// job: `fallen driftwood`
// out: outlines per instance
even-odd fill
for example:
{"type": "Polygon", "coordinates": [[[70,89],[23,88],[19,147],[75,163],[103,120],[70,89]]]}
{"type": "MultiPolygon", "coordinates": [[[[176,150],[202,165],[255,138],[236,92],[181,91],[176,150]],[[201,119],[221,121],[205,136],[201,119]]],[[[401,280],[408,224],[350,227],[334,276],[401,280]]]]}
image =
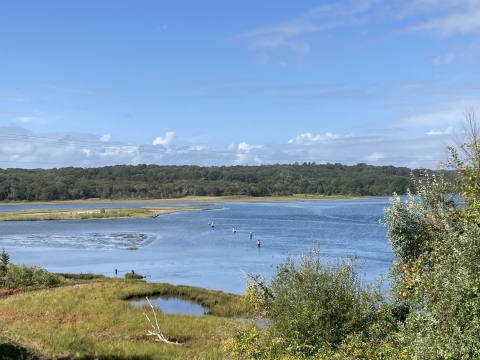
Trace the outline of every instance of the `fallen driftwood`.
{"type": "Polygon", "coordinates": [[[152,327],[154,331],[148,331],[147,336],[155,336],[157,337],[156,341],[164,342],[168,344],[177,345],[183,345],[177,342],[172,342],[165,338],[160,329],[157,318],[156,313],[153,306],[147,296],[146,298],[152,310],[155,320],[155,326],[150,319],[147,314],[143,313],[152,327]]]}

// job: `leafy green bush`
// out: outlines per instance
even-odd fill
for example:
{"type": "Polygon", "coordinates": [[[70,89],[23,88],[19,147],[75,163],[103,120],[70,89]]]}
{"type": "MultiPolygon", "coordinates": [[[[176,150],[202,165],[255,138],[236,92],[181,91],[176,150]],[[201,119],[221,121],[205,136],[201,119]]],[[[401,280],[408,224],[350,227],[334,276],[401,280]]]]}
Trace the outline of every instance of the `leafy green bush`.
{"type": "Polygon", "coordinates": [[[56,274],[51,273],[40,267],[21,264],[19,265],[9,264],[7,270],[6,274],[3,278],[3,287],[10,289],[32,287],[51,287],[60,285],[64,282],[64,278],[56,274]]]}
{"type": "Polygon", "coordinates": [[[286,355],[301,358],[319,355],[337,348],[349,335],[366,333],[370,325],[378,319],[378,311],[383,300],[379,287],[366,284],[354,259],[339,259],[335,261],[324,260],[320,258],[318,249],[314,249],[308,254],[302,257],[298,265],[291,256],[282,264],[277,266],[276,273],[268,286],[265,278],[258,276],[251,276],[244,297],[269,318],[271,323],[264,332],[254,328],[242,331],[232,340],[226,341],[226,350],[237,356],[244,355],[249,358],[279,358],[286,355]]]}
{"type": "Polygon", "coordinates": [[[415,356],[417,360],[452,359],[480,359],[480,265],[480,145],[478,124],[471,122],[468,125],[472,142],[458,145],[466,157],[461,159],[456,149],[450,148],[451,162],[459,172],[455,187],[444,180],[441,172],[414,180],[415,190],[404,203],[397,195],[391,200],[392,207],[386,210],[385,223],[388,229],[389,241],[397,258],[392,269],[392,293],[394,302],[406,304],[411,309],[404,326],[398,334],[398,338],[415,356]],[[462,206],[456,204],[452,193],[461,194],[462,206]]]}

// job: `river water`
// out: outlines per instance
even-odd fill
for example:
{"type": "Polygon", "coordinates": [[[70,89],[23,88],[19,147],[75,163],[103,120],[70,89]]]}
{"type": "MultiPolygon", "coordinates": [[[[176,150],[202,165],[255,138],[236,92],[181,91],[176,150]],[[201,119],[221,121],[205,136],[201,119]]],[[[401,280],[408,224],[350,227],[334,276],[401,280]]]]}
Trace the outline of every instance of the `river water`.
{"type": "MultiPolygon", "coordinates": [[[[119,278],[132,271],[147,276],[147,281],[191,285],[240,294],[245,290],[244,272],[268,275],[275,273],[274,265],[283,262],[288,255],[303,254],[318,244],[321,253],[333,258],[349,253],[355,253],[364,264],[367,280],[374,281],[382,274],[386,275],[394,257],[386,239],[386,228],[378,222],[383,216],[383,209],[389,205],[387,196],[369,199],[355,200],[277,202],[267,203],[206,203],[202,205],[217,205],[219,210],[183,212],[145,219],[69,220],[56,221],[0,222],[0,248],[5,248],[12,262],[38,265],[52,272],[99,273],[114,277],[117,268],[119,278]],[[261,248],[256,247],[258,238],[261,242],[261,248]],[[126,250],[135,245],[139,250],[126,250]],[[253,238],[249,240],[249,232],[253,233],[253,238]]],[[[180,206],[160,203],[138,204],[34,205],[0,205],[0,212],[31,209],[97,207],[180,206]]]]}

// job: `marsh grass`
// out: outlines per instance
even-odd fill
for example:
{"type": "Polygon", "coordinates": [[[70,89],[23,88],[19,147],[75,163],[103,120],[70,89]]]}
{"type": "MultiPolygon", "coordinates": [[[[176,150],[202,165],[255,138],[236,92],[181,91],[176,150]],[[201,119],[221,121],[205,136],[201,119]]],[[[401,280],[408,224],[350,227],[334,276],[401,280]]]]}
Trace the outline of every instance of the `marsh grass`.
{"type": "Polygon", "coordinates": [[[252,308],[237,295],[194,287],[140,282],[129,280],[109,279],[102,282],[89,283],[81,286],[71,286],[13,295],[0,301],[0,337],[12,341],[16,344],[48,359],[92,359],[96,357],[103,359],[218,359],[223,357],[221,342],[221,328],[235,317],[249,317],[252,313],[252,308]],[[134,307],[127,301],[134,298],[155,295],[183,295],[210,309],[210,316],[197,316],[157,313],[159,324],[162,332],[169,340],[183,343],[183,346],[174,346],[157,342],[145,335],[150,328],[142,312],[150,311],[143,307],[134,307]]]}
{"type": "Polygon", "coordinates": [[[143,279],[144,277],[143,275],[134,273],[125,273],[125,279],[143,279]]]}
{"type": "Polygon", "coordinates": [[[83,273],[56,273],[56,274],[61,276],[67,280],[87,280],[102,279],[102,280],[106,279],[105,275],[101,274],[83,273]]]}
{"type": "Polygon", "coordinates": [[[128,218],[151,218],[175,212],[186,211],[210,210],[216,207],[193,206],[183,206],[181,207],[140,207],[136,208],[84,209],[70,209],[54,210],[50,209],[36,210],[29,210],[14,212],[8,212],[0,213],[0,221],[29,221],[52,220],[78,220],[101,219],[128,218]]]}

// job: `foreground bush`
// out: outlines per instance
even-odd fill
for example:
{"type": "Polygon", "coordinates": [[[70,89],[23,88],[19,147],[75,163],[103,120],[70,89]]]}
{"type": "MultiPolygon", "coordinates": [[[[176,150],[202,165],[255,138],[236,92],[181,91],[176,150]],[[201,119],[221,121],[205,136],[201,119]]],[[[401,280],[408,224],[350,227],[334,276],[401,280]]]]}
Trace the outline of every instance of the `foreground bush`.
{"type": "Polygon", "coordinates": [[[41,267],[25,265],[17,265],[9,264],[6,274],[3,278],[3,287],[9,289],[33,287],[51,287],[60,285],[64,282],[64,278],[58,275],[49,272],[41,267]]]}
{"type": "MultiPolygon", "coordinates": [[[[337,353],[345,341],[350,337],[357,336],[354,340],[359,342],[368,341],[376,323],[382,322],[384,317],[390,317],[388,307],[383,305],[383,298],[378,286],[367,285],[360,274],[354,259],[342,259],[332,262],[320,258],[317,250],[313,250],[307,255],[302,257],[298,265],[291,256],[282,264],[278,266],[276,273],[268,286],[265,278],[258,276],[251,276],[244,297],[269,318],[272,324],[260,331],[257,327],[239,330],[235,337],[228,339],[224,344],[226,351],[237,357],[265,359],[282,358],[304,358],[308,357],[319,358],[337,353]]],[[[346,347],[344,351],[346,355],[349,351],[346,347]]],[[[375,333],[380,336],[380,330],[375,333]]]]}

